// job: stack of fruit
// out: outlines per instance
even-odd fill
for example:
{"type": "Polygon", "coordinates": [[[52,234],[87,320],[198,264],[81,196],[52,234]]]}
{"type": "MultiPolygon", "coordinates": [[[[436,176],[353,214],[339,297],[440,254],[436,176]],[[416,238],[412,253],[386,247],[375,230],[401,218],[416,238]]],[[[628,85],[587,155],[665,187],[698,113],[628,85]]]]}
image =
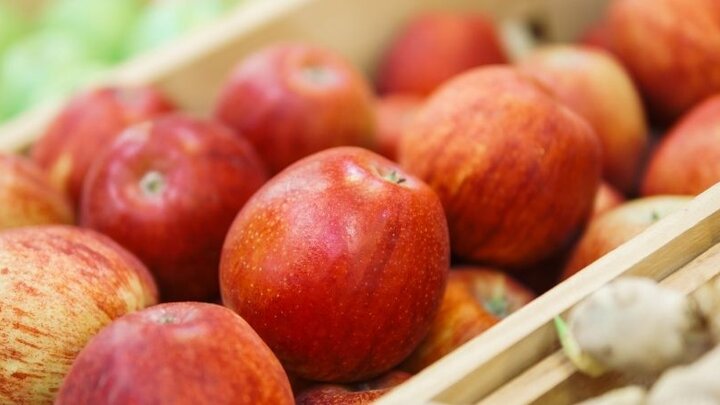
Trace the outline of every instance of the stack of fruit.
{"type": "Polygon", "coordinates": [[[259,50],[238,64],[218,97],[212,117],[195,117],[181,112],[156,88],[102,88],[76,97],[63,110],[32,150],[32,159],[8,155],[0,159],[0,228],[20,227],[0,234],[0,402],[115,403],[367,403],[528,303],[533,297],[644,229],[720,179],[716,113],[720,83],[714,83],[720,45],[720,11],[712,0],[615,0],[600,40],[611,52],[584,45],[555,46],[537,50],[510,65],[490,19],[484,15],[435,12],[413,18],[389,45],[377,71],[377,96],[368,80],[336,52],[303,43],[275,44],[259,50]],[[643,97],[658,128],[674,124],[644,165],[650,142],[643,97]],[[534,293],[511,278],[521,279],[534,293]]]}
{"type": "Polygon", "coordinates": [[[139,53],[149,51],[174,39],[182,34],[213,20],[237,4],[238,0],[103,0],[47,0],[45,6],[31,18],[4,0],[0,4],[0,109],[0,122],[13,117],[39,102],[49,99],[62,97],[97,76],[105,69],[139,53]]]}

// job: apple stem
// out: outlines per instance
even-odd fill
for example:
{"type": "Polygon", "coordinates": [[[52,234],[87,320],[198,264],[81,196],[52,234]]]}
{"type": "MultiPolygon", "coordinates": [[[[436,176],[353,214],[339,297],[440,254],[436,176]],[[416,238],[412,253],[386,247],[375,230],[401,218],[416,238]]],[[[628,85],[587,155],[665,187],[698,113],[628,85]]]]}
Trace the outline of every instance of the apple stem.
{"type": "Polygon", "coordinates": [[[405,178],[401,177],[398,176],[397,171],[393,170],[389,173],[389,174],[385,176],[385,178],[397,184],[401,184],[405,182],[406,180],[405,178]]]}
{"type": "Polygon", "coordinates": [[[161,194],[165,187],[165,180],[164,175],[157,171],[153,170],[146,173],[141,179],[139,185],[142,190],[147,197],[156,197],[161,194]]]}
{"type": "Polygon", "coordinates": [[[658,212],[653,210],[651,213],[651,221],[653,221],[654,222],[659,220],[660,218],[660,216],[658,212]]]}

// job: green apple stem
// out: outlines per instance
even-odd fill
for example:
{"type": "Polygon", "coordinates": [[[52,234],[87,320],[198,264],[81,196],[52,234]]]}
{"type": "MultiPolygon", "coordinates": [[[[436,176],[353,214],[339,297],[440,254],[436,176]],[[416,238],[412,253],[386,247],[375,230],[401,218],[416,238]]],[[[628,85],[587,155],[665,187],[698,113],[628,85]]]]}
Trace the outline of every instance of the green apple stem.
{"type": "Polygon", "coordinates": [[[577,369],[586,374],[593,377],[597,377],[605,373],[606,369],[595,359],[584,352],[573,335],[566,323],[559,315],[554,318],[554,324],[564,353],[577,369]]]}
{"type": "Polygon", "coordinates": [[[396,170],[391,171],[385,175],[383,175],[384,178],[396,184],[401,184],[405,182],[406,180],[405,178],[398,175],[396,170]]]}
{"type": "Polygon", "coordinates": [[[509,314],[509,305],[507,301],[502,294],[493,294],[492,298],[484,301],[484,305],[487,310],[492,314],[499,318],[506,318],[509,314]]]}

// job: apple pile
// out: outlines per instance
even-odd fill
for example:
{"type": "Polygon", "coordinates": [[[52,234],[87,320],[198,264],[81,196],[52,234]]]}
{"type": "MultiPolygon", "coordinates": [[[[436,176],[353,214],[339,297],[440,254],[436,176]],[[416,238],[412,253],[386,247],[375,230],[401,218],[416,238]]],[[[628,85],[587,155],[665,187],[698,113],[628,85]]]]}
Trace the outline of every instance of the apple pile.
{"type": "Polygon", "coordinates": [[[720,179],[718,137],[720,95],[713,96],[712,84],[695,86],[720,50],[687,26],[688,22],[718,30],[720,12],[711,0],[615,0],[594,42],[604,47],[574,44],[541,47],[510,63],[493,20],[478,13],[425,12],[410,20],[386,46],[374,83],[336,51],[300,42],[270,44],[238,62],[206,117],[184,113],[168,95],[153,87],[95,89],[71,99],[26,157],[0,155],[0,365],[0,402],[81,404],[178,402],[183,403],[368,403],[510,315],[548,288],[641,232],[720,179]],[[679,35],[687,44],[688,60],[675,61],[679,35]],[[645,35],[652,39],[652,50],[637,45],[645,35]]]}

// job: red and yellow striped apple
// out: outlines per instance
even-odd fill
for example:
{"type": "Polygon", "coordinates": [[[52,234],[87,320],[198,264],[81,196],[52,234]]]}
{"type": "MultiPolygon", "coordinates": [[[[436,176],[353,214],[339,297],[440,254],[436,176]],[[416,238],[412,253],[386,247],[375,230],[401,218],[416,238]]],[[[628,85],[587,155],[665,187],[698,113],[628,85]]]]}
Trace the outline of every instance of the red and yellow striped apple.
{"type": "Polygon", "coordinates": [[[77,354],[92,336],[116,318],[157,303],[157,291],[151,276],[141,262],[110,239],[93,231],[69,226],[42,226],[15,229],[0,233],[0,365],[0,403],[51,404],[63,378],[77,354]]]}
{"type": "Polygon", "coordinates": [[[24,226],[50,224],[72,224],[74,216],[72,208],[67,198],[58,190],[51,185],[47,176],[34,162],[24,157],[0,153],[0,230],[5,229],[24,226]]]}

